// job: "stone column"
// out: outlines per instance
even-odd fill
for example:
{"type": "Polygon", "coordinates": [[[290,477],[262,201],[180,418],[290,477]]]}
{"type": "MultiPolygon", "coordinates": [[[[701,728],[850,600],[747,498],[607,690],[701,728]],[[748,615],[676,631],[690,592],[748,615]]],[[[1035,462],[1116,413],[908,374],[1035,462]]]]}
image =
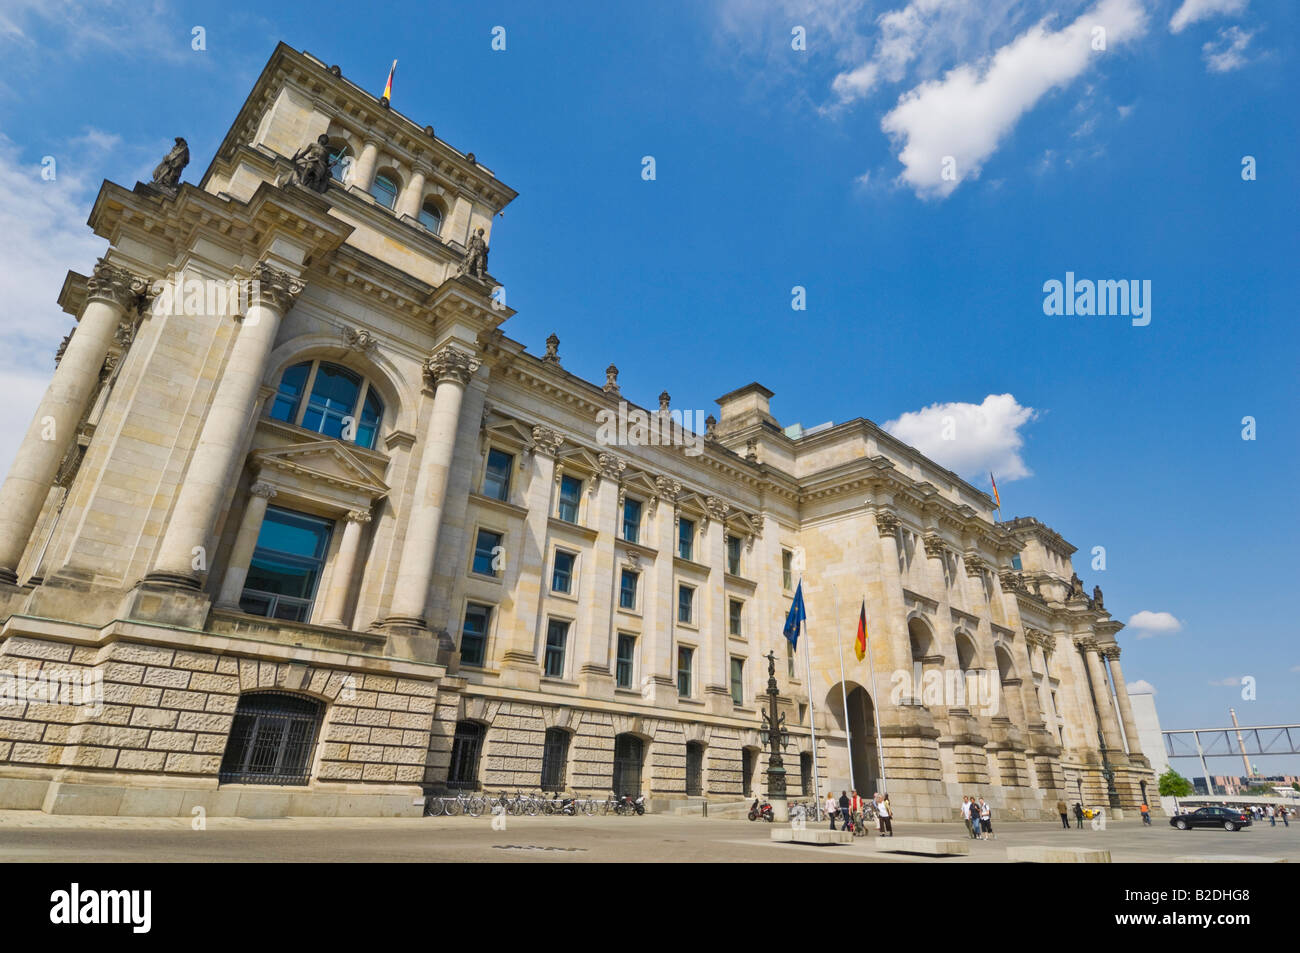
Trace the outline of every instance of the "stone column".
{"type": "Polygon", "coordinates": [[[655,478],[656,494],[647,503],[648,532],[647,541],[656,548],[656,556],[641,574],[640,580],[643,621],[641,638],[646,644],[640,647],[640,685],[643,698],[650,703],[664,705],[676,704],[676,660],[674,638],[676,611],[676,595],[674,583],[674,557],[676,550],[676,501],[682,490],[680,482],[661,475],[655,478]]]}
{"type": "Polygon", "coordinates": [[[699,593],[701,605],[700,633],[702,646],[708,654],[703,670],[705,677],[704,696],[711,712],[720,713],[730,712],[734,706],[730,693],[730,657],[728,639],[729,618],[724,578],[726,569],[725,518],[730,509],[728,504],[714,497],[708,497],[705,502],[707,513],[701,535],[705,562],[710,568],[709,580],[699,593]]]}
{"type": "Polygon", "coordinates": [[[352,176],[348,186],[354,186],[362,191],[368,192],[373,182],[377,164],[378,146],[374,140],[365,140],[361,153],[352,167],[352,176]]]}
{"type": "Polygon", "coordinates": [[[405,520],[406,530],[390,612],[384,624],[424,628],[428,594],[431,585],[439,532],[464,391],[480,364],[477,357],[445,344],[425,361],[424,375],[436,388],[410,511],[405,520]]]}
{"type": "Polygon", "coordinates": [[[0,491],[0,582],[17,583],[17,569],[59,467],[74,442],[78,426],[99,385],[99,375],[122,318],[147,289],[147,281],[100,258],[87,284],[88,295],[77,326],[71,335],[0,491]]]}
{"type": "Polygon", "coordinates": [[[1101,654],[1108,662],[1122,721],[1129,755],[1142,757],[1142,753],[1134,714],[1119,660],[1120,648],[1117,644],[1103,647],[1101,654]]]}
{"type": "Polygon", "coordinates": [[[265,482],[256,482],[250,487],[249,496],[235,541],[230,554],[229,563],[216,604],[217,608],[238,610],[249,567],[257,543],[269,500],[276,496],[276,489],[265,482]]]}
{"type": "Polygon", "coordinates": [[[252,273],[252,298],[214,394],[197,445],[184,478],[152,571],[145,577],[148,582],[199,590],[201,569],[195,569],[197,555],[207,547],[239,457],[246,445],[247,433],[283,316],[304,286],[300,279],[260,261],[252,273]]]}
{"type": "Polygon", "coordinates": [[[1082,649],[1090,678],[1094,705],[1104,741],[1107,749],[1119,753],[1123,752],[1119,724],[1109,697],[1109,690],[1098,645],[1095,639],[1076,640],[1076,644],[1082,649]]]}
{"type": "Polygon", "coordinates": [[[597,530],[597,539],[584,555],[582,590],[583,601],[589,609],[580,631],[578,679],[580,692],[584,697],[614,699],[614,682],[611,664],[615,592],[614,578],[618,568],[615,562],[615,538],[620,519],[619,506],[619,482],[627,465],[625,461],[610,453],[599,453],[598,458],[599,472],[592,477],[591,495],[588,506],[588,526],[597,530]]]}
{"type": "Polygon", "coordinates": [[[322,610],[321,625],[346,627],[343,618],[359,551],[362,527],[371,521],[372,516],[370,510],[353,510],[346,513],[344,530],[330,584],[322,610]]]}
{"type": "Polygon", "coordinates": [[[420,210],[426,181],[426,173],[422,170],[416,169],[412,173],[408,181],[399,196],[396,209],[397,214],[416,218],[420,210]]]}

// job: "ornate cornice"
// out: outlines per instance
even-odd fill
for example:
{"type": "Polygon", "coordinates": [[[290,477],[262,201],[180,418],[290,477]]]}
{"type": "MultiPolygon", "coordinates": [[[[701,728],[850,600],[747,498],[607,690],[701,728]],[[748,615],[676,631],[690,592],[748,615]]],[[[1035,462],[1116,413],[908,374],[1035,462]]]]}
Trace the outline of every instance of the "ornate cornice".
{"type": "Polygon", "coordinates": [[[287,311],[306,285],[302,280],[282,270],[275,268],[265,261],[260,261],[253,267],[250,277],[250,300],[253,304],[271,308],[281,312],[287,311]]]}
{"type": "Polygon", "coordinates": [[[424,363],[423,368],[426,380],[435,385],[445,382],[454,382],[466,387],[481,363],[477,357],[464,351],[449,345],[444,345],[429,356],[424,363]]]}
{"type": "Polygon", "coordinates": [[[97,262],[86,284],[87,292],[87,300],[101,300],[113,305],[125,312],[136,306],[141,298],[147,296],[150,291],[150,282],[143,278],[127,270],[111,264],[105,259],[101,258],[97,262]]]}

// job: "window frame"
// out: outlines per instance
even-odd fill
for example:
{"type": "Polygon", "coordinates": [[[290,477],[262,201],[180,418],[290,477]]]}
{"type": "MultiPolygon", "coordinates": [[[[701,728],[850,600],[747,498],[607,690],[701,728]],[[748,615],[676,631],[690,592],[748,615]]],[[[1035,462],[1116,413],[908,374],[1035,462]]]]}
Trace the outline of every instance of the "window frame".
{"type": "Polygon", "coordinates": [[[550,590],[552,594],[568,597],[574,597],[574,586],[578,572],[579,558],[580,554],[576,552],[559,547],[555,547],[552,552],[550,590]],[[567,588],[563,589],[558,588],[556,584],[559,574],[560,560],[562,556],[568,559],[567,588]]]}
{"type": "MultiPolygon", "coordinates": [[[[267,402],[266,416],[270,419],[285,423],[327,439],[332,439],[373,451],[380,441],[385,419],[388,413],[388,404],[381,390],[373,387],[369,376],[356,369],[337,362],[316,357],[298,361],[285,367],[277,378],[276,391],[267,402]],[[356,399],[349,412],[343,416],[353,418],[355,429],[354,438],[349,440],[341,436],[333,437],[321,430],[314,430],[304,425],[303,421],[308,409],[321,365],[336,367],[360,378],[356,399]],[[290,419],[275,416],[274,411],[281,383],[286,373],[305,364],[311,365],[290,419]],[[369,445],[360,443],[355,437],[361,434],[363,413],[372,388],[380,405],[380,413],[374,424],[373,439],[369,445]]],[[[328,418],[322,414],[322,424],[328,418]]]]}
{"type": "Polygon", "coordinates": [[[549,618],[547,628],[545,642],[543,646],[543,677],[554,679],[564,679],[568,660],[567,645],[568,636],[572,627],[572,621],[567,619],[549,618]],[[552,632],[556,630],[560,626],[561,639],[558,649],[552,645],[552,632]],[[552,672],[552,653],[558,651],[559,657],[558,672],[552,672]]]}
{"type": "Polygon", "coordinates": [[[678,644],[677,648],[676,669],[676,684],[679,697],[692,698],[693,680],[693,667],[695,646],[678,644]],[[683,691],[683,678],[685,678],[685,691],[683,691]],[[683,668],[683,657],[687,663],[683,668]]]}
{"type": "Polygon", "coordinates": [[[580,525],[582,501],[582,494],[586,481],[582,478],[571,474],[565,473],[560,476],[555,513],[556,518],[564,522],[574,525],[580,525]],[[566,501],[565,494],[566,483],[576,485],[576,491],[572,500],[573,512],[573,518],[570,519],[563,515],[566,501]]]}
{"type": "Polygon", "coordinates": [[[694,596],[696,592],[696,587],[678,582],[677,619],[678,624],[694,627],[694,596]],[[684,593],[689,593],[689,597],[686,601],[687,617],[682,619],[683,601],[682,597],[684,593]]]}
{"type": "Polygon", "coordinates": [[[693,562],[695,544],[696,524],[694,520],[682,516],[678,522],[677,545],[677,556],[682,559],[693,562]]]}
{"type": "Polygon", "coordinates": [[[628,612],[636,612],[638,608],[639,596],[639,580],[641,573],[637,570],[626,567],[622,567],[620,572],[618,609],[628,612]],[[631,592],[631,605],[625,605],[623,599],[627,588],[624,584],[628,576],[632,579],[631,592]]]}
{"type": "Polygon", "coordinates": [[[726,571],[730,574],[738,577],[742,575],[743,549],[741,537],[731,534],[724,534],[724,554],[726,562],[726,571]]]}
{"type": "Polygon", "coordinates": [[[744,675],[745,659],[740,656],[730,656],[729,672],[731,696],[734,704],[738,706],[743,706],[745,702],[744,685],[744,675]],[[739,665],[739,672],[736,671],[739,665]]]}
{"type": "Polygon", "coordinates": [[[468,600],[461,616],[462,621],[459,643],[457,647],[458,654],[461,665],[476,668],[482,668],[486,667],[488,655],[487,650],[494,614],[495,605],[468,600]],[[478,651],[478,662],[467,659],[465,655],[465,641],[467,633],[466,626],[471,610],[483,609],[485,618],[482,633],[473,636],[479,640],[478,651]]]}
{"type": "Polygon", "coordinates": [[[744,638],[743,617],[745,604],[744,600],[728,597],[728,635],[737,638],[744,638]]]}
{"type": "MultiPolygon", "coordinates": [[[[367,191],[377,204],[391,211],[395,211],[403,186],[397,171],[386,168],[376,172],[367,191]],[[392,188],[392,203],[387,202],[376,192],[381,181],[388,183],[392,188]]],[[[385,195],[389,194],[385,190],[385,195]]]]}
{"type": "Polygon", "coordinates": [[[489,446],[488,451],[485,456],[482,476],[479,487],[480,494],[486,498],[509,503],[514,483],[516,454],[496,446],[489,446]],[[507,466],[504,484],[501,489],[503,495],[498,496],[488,492],[488,477],[492,473],[491,462],[493,454],[499,454],[507,459],[507,466]]]}
{"type": "Polygon", "coordinates": [[[615,670],[615,688],[630,689],[635,688],[637,636],[633,633],[619,632],[616,637],[615,670]],[[630,651],[626,659],[622,651],[625,641],[629,644],[630,651]],[[622,677],[621,672],[626,665],[627,677],[625,681],[622,677]]]}
{"type": "Polygon", "coordinates": [[[480,578],[500,580],[503,573],[491,568],[490,562],[492,558],[489,553],[489,569],[486,573],[478,568],[480,552],[480,539],[485,534],[497,537],[496,545],[500,547],[504,556],[505,548],[504,543],[506,536],[505,532],[494,529],[488,526],[479,525],[475,529],[474,544],[471,554],[470,574],[480,578]]]}
{"type": "Polygon", "coordinates": [[[624,499],[621,516],[621,527],[622,537],[625,541],[636,544],[640,544],[641,532],[641,525],[644,513],[644,503],[638,498],[628,496],[624,499]],[[632,523],[634,530],[631,536],[626,533],[629,525],[627,510],[628,505],[634,505],[636,509],[636,520],[632,523]]]}

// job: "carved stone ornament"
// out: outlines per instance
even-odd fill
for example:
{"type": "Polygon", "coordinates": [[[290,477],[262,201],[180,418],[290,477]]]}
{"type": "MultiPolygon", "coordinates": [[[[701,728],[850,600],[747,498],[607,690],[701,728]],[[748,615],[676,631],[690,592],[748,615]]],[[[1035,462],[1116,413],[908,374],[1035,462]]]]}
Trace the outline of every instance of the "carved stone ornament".
{"type": "Polygon", "coordinates": [[[947,551],[947,547],[943,540],[937,533],[931,532],[927,532],[922,539],[927,556],[931,558],[942,558],[947,551]]]}
{"type": "Polygon", "coordinates": [[[712,519],[720,521],[724,520],[731,509],[730,505],[722,500],[715,497],[707,497],[705,501],[705,505],[708,516],[712,519]]]}
{"type": "Polygon", "coordinates": [[[1091,636],[1074,636],[1072,639],[1074,645],[1078,648],[1086,652],[1090,651],[1094,652],[1099,650],[1099,646],[1097,639],[1091,636]]]}
{"type": "Polygon", "coordinates": [[[665,389],[659,396],[659,412],[665,414],[669,412],[670,401],[671,399],[669,394],[665,389]]]}
{"type": "Polygon", "coordinates": [[[152,184],[157,187],[173,190],[178,187],[182,171],[188,163],[190,158],[187,142],[183,137],[176,137],[172,148],[152,173],[152,184]]]}
{"type": "Polygon", "coordinates": [[[602,453],[598,455],[599,477],[616,481],[620,479],[627,466],[627,462],[612,454],[602,453]]]}
{"type": "Polygon", "coordinates": [[[297,150],[292,158],[293,172],[290,178],[292,184],[323,194],[329,190],[330,175],[329,140],[325,134],[320,134],[315,141],[297,150]]]}
{"type": "Polygon", "coordinates": [[[1001,588],[1004,592],[1026,592],[1028,591],[1019,574],[1015,570],[1007,569],[999,570],[999,580],[1001,588]]]}
{"type": "Polygon", "coordinates": [[[343,337],[345,345],[348,349],[364,353],[377,346],[378,342],[376,336],[366,329],[348,327],[343,330],[343,337]]]}
{"type": "Polygon", "coordinates": [[[606,393],[616,395],[620,394],[620,388],[618,382],[619,369],[612,363],[606,369],[606,382],[602,389],[606,393]]]}
{"type": "Polygon", "coordinates": [[[675,501],[681,492],[681,482],[663,476],[654,478],[659,500],[675,501]]]}
{"type": "Polygon", "coordinates": [[[1114,644],[1110,644],[1101,647],[1099,650],[1101,655],[1105,658],[1111,660],[1118,660],[1120,656],[1121,652],[1120,646],[1114,644]]]}
{"type": "Polygon", "coordinates": [[[61,361],[69,343],[75,332],[75,327],[65,335],[56,351],[55,358],[56,369],[61,361]]]}
{"type": "Polygon", "coordinates": [[[561,341],[556,334],[552,333],[546,338],[546,349],[542,358],[543,362],[559,364],[558,347],[561,341]]]}
{"type": "Polygon", "coordinates": [[[476,230],[467,243],[465,255],[458,268],[458,274],[462,276],[470,276],[486,282],[488,272],[488,259],[489,247],[486,243],[484,229],[480,227],[476,230]]]}
{"type": "Polygon", "coordinates": [[[558,432],[553,429],[542,426],[535,426],[532,430],[532,444],[531,448],[534,453],[540,453],[553,458],[564,441],[564,437],[558,432]]]}
{"type": "Polygon", "coordinates": [[[900,526],[900,522],[896,515],[890,512],[878,510],[875,514],[876,524],[880,537],[895,537],[900,526]]]}
{"type": "Polygon", "coordinates": [[[351,510],[346,515],[346,521],[362,524],[369,523],[372,519],[372,512],[368,510],[351,510]]]}
{"type": "Polygon", "coordinates": [[[1103,594],[1099,585],[1094,586],[1092,601],[1092,608],[1099,610],[1104,610],[1103,594]]]}
{"type": "Polygon", "coordinates": [[[639,570],[640,566],[640,554],[632,549],[624,553],[624,561],[627,566],[634,570],[639,570]]]}
{"type": "Polygon", "coordinates": [[[283,312],[287,310],[305,286],[302,280],[272,266],[264,261],[259,261],[252,270],[251,276],[250,299],[253,304],[271,308],[278,311],[283,312]]]}
{"type": "Polygon", "coordinates": [[[91,275],[87,281],[87,300],[103,300],[125,311],[137,306],[140,299],[149,293],[150,284],[147,280],[124,269],[108,263],[106,259],[100,258],[96,264],[91,275]]]}
{"type": "Polygon", "coordinates": [[[759,462],[758,447],[758,442],[756,438],[752,438],[747,441],[746,446],[745,458],[748,462],[755,463],[759,462]]]}
{"type": "Polygon", "coordinates": [[[430,383],[436,385],[446,381],[454,382],[466,387],[481,363],[477,357],[464,351],[445,344],[426,359],[423,366],[425,378],[430,383]]]}
{"type": "Polygon", "coordinates": [[[705,440],[717,440],[716,431],[717,419],[711,414],[705,418],[706,431],[705,436],[705,440]]]}
{"type": "Polygon", "coordinates": [[[276,497],[278,491],[271,484],[259,481],[252,484],[249,490],[251,496],[259,497],[270,500],[276,497]]]}
{"type": "Polygon", "coordinates": [[[988,564],[977,554],[972,553],[964,556],[964,561],[965,571],[968,576],[975,577],[981,577],[988,564]]]}

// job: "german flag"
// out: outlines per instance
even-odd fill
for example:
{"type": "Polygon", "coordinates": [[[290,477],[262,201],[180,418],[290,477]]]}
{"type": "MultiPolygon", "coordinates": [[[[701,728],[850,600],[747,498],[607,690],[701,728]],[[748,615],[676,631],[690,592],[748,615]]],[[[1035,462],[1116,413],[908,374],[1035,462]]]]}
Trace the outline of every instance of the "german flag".
{"type": "Polygon", "coordinates": [[[996,482],[991,471],[990,473],[990,478],[994,497],[998,508],[1000,511],[1001,504],[996,482]]]}
{"type": "Polygon", "coordinates": [[[865,599],[861,607],[854,650],[858,661],[862,661],[866,653],[867,637],[867,626],[865,614],[865,599]]]}
{"type": "Polygon", "coordinates": [[[397,62],[396,58],[390,69],[382,98],[391,101],[391,95],[393,79],[397,62]]]}

